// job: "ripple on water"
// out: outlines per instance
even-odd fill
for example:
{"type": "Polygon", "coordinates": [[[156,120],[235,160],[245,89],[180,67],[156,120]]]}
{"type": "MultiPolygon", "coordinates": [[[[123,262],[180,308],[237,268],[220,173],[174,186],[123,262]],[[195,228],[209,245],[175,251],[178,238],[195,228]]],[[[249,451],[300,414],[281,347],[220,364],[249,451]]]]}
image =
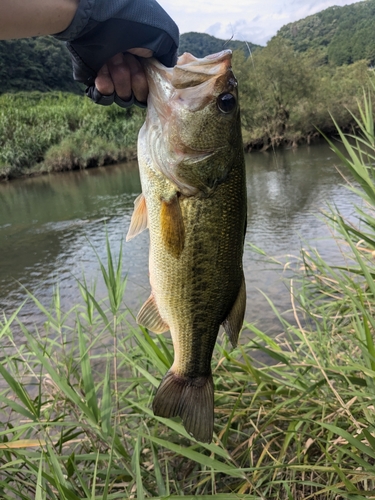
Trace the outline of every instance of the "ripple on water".
{"type": "MultiPolygon", "coordinates": [[[[45,306],[49,306],[57,283],[60,291],[62,307],[68,310],[74,303],[82,302],[77,283],[84,275],[90,287],[95,283],[98,298],[107,296],[96,254],[105,262],[106,258],[106,233],[110,241],[113,254],[117,256],[123,241],[123,273],[128,277],[125,304],[136,312],[149,294],[148,267],[148,235],[146,231],[126,244],[124,240],[129,225],[134,201],[140,191],[140,186],[137,165],[108,167],[94,171],[68,173],[40,178],[15,181],[8,184],[6,189],[0,184],[0,246],[2,253],[0,264],[0,309],[12,312],[27,296],[26,289],[35,294],[45,306]]],[[[341,257],[327,227],[317,216],[330,204],[337,206],[344,215],[354,220],[353,202],[357,199],[346,187],[335,167],[336,158],[329,155],[327,145],[318,145],[274,153],[254,153],[247,156],[248,224],[246,242],[258,246],[268,254],[285,262],[298,258],[300,249],[308,245],[315,247],[331,262],[337,262],[341,257]]],[[[279,333],[280,326],[260,290],[270,297],[282,312],[290,308],[289,290],[280,269],[252,251],[247,243],[244,255],[244,268],[247,285],[248,306],[245,318],[270,334],[279,333]]],[[[24,321],[34,323],[44,321],[30,299],[20,315],[24,321]]]]}

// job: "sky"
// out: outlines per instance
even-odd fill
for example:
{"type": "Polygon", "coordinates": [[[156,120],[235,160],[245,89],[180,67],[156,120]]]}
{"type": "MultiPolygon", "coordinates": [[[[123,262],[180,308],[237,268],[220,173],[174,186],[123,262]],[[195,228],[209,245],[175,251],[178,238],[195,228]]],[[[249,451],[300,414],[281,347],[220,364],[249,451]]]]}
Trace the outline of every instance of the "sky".
{"type": "Polygon", "coordinates": [[[284,25],[306,17],[332,6],[343,6],[358,2],[358,0],[201,0],[197,1],[191,0],[157,0],[161,5],[175,21],[179,27],[181,33],[192,31],[207,33],[221,39],[245,40],[260,45],[266,45],[267,41],[284,25]]]}

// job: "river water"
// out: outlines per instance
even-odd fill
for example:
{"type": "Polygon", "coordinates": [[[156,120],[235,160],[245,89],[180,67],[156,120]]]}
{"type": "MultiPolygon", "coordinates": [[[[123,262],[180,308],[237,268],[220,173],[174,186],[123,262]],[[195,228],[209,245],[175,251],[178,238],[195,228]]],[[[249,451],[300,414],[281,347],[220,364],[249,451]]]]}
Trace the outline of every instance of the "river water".
{"type": "MultiPolygon", "coordinates": [[[[0,310],[10,314],[27,296],[26,289],[33,293],[46,306],[50,305],[54,287],[59,285],[64,310],[81,301],[76,279],[84,275],[88,283],[96,283],[97,298],[102,298],[107,294],[100,274],[96,253],[106,261],[105,239],[108,234],[113,254],[117,256],[123,239],[123,266],[128,278],[125,300],[126,306],[136,312],[149,294],[148,271],[148,231],[144,232],[130,242],[125,243],[125,236],[129,225],[134,200],[141,190],[136,162],[103,168],[24,179],[0,184],[0,310]]],[[[246,156],[248,201],[248,226],[246,241],[261,248],[269,255],[287,262],[299,256],[301,247],[311,246],[317,248],[330,263],[341,262],[341,256],[327,227],[318,215],[330,203],[336,205],[344,216],[354,218],[353,203],[359,201],[348,189],[335,167],[338,161],[327,145],[321,144],[265,153],[252,153],[246,156]]],[[[281,312],[290,309],[290,296],[282,269],[253,252],[247,243],[245,247],[244,262],[248,299],[246,319],[267,333],[276,334],[281,328],[260,290],[268,295],[281,312]]],[[[30,299],[22,309],[20,316],[27,323],[39,323],[44,320],[30,299]]]]}

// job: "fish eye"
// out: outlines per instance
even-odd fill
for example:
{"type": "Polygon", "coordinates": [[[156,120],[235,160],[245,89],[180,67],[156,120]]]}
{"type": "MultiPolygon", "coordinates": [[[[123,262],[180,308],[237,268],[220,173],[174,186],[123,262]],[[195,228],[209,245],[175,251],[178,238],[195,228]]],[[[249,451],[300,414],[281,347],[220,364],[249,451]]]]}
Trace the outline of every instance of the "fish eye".
{"type": "Polygon", "coordinates": [[[227,114],[231,112],[235,109],[236,105],[236,98],[230,93],[222,93],[217,99],[217,105],[220,111],[223,113],[227,114]]]}

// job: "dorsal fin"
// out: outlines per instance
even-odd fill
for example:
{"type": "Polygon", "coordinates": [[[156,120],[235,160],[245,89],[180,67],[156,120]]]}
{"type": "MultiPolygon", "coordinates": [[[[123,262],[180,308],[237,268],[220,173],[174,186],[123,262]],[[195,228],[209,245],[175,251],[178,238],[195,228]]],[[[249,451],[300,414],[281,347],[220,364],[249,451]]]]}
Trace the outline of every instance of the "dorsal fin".
{"type": "Polygon", "coordinates": [[[134,202],[134,209],[131,220],[130,226],[126,237],[126,241],[130,240],[136,236],[148,227],[148,219],[146,203],[143,193],[141,193],[134,202]]]}

